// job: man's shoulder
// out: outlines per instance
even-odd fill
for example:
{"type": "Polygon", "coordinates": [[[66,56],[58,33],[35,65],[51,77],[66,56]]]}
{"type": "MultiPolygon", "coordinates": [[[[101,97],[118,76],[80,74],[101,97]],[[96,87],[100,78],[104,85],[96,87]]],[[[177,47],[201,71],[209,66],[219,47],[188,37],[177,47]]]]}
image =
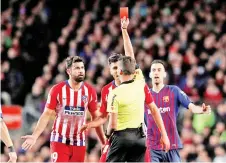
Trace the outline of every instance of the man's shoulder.
{"type": "Polygon", "coordinates": [[[117,94],[121,92],[120,90],[122,89],[122,85],[119,85],[119,86],[113,89],[108,93],[111,94],[109,93],[113,94],[117,94]]]}
{"type": "MultiPolygon", "coordinates": [[[[163,89],[165,90],[176,91],[180,88],[179,87],[175,85],[165,85],[163,89]]],[[[151,87],[149,88],[151,92],[155,92],[153,91],[153,87],[151,87]]]]}
{"type": "Polygon", "coordinates": [[[176,95],[181,96],[179,95],[187,96],[186,93],[177,86],[175,85],[167,85],[170,90],[176,95]]]}
{"type": "Polygon", "coordinates": [[[111,89],[111,93],[116,94],[114,95],[118,94],[117,95],[121,94],[121,95],[125,93],[126,91],[126,90],[130,89],[131,86],[131,89],[134,89],[132,85],[130,83],[128,84],[122,84],[112,90],[111,89]]]}
{"type": "Polygon", "coordinates": [[[95,90],[95,88],[92,84],[85,82],[84,82],[82,86],[83,87],[87,89],[89,90],[87,91],[95,90]]]}
{"type": "Polygon", "coordinates": [[[105,85],[102,89],[102,93],[108,94],[109,92],[110,91],[116,88],[116,87],[113,82],[113,81],[105,85]]]}
{"type": "Polygon", "coordinates": [[[105,85],[102,89],[103,90],[107,90],[112,87],[113,89],[115,87],[113,83],[113,81],[111,81],[111,82],[105,85]]]}
{"type": "Polygon", "coordinates": [[[59,83],[53,85],[51,89],[53,91],[60,91],[63,86],[65,86],[67,81],[63,81],[59,83]]]}
{"type": "Polygon", "coordinates": [[[169,89],[175,91],[179,89],[179,87],[175,85],[165,85],[165,89],[169,89]]]}

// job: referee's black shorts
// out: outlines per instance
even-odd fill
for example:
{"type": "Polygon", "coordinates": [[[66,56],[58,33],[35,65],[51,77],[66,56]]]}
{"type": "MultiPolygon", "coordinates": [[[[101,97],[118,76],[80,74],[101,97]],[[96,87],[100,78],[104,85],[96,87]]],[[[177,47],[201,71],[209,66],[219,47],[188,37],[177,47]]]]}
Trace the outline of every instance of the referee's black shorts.
{"type": "Polygon", "coordinates": [[[140,129],[140,128],[131,128],[127,129],[119,131],[115,131],[111,139],[111,145],[108,153],[106,162],[144,162],[144,157],[146,149],[145,142],[146,138],[141,134],[140,129]]]}

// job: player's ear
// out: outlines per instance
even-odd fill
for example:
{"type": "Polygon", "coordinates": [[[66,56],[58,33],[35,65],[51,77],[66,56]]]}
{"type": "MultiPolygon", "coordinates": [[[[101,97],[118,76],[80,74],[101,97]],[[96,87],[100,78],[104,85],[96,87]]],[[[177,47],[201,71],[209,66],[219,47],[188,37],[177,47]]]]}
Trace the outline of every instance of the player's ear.
{"type": "Polygon", "coordinates": [[[166,78],[167,74],[168,73],[164,72],[164,78],[166,78]]]}
{"type": "Polygon", "coordinates": [[[66,69],[67,74],[70,75],[71,73],[70,69],[66,69]]]}
{"type": "Polygon", "coordinates": [[[120,75],[124,74],[123,73],[122,69],[121,71],[120,69],[120,75]]]}
{"type": "Polygon", "coordinates": [[[149,73],[149,78],[151,78],[152,74],[151,70],[149,73]]]}

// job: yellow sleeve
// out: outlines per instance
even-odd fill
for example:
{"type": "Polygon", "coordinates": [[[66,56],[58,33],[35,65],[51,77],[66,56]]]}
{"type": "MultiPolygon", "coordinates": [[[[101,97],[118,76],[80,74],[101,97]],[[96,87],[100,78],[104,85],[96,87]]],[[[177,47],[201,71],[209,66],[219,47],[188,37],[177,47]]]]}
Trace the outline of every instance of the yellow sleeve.
{"type": "Polygon", "coordinates": [[[135,73],[134,80],[143,80],[144,78],[143,74],[140,68],[139,68],[135,70],[135,73]]]}
{"type": "Polygon", "coordinates": [[[113,113],[117,113],[118,112],[118,108],[119,104],[118,106],[117,95],[113,92],[115,91],[113,91],[109,93],[107,103],[107,112],[113,113]]]}

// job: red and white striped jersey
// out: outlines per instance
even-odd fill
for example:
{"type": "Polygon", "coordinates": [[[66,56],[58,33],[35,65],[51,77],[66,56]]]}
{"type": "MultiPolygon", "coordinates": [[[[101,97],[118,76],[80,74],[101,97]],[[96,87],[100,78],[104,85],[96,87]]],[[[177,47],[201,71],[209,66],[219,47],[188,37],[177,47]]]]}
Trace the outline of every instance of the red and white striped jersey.
{"type": "Polygon", "coordinates": [[[96,92],[94,88],[88,84],[84,82],[78,91],[74,91],[70,86],[67,81],[65,81],[60,83],[53,86],[50,91],[48,97],[46,105],[47,108],[51,109],[56,111],[56,117],[52,129],[50,141],[55,142],[59,142],[72,145],[79,146],[85,146],[85,132],[78,134],[78,133],[81,126],[86,123],[86,112],[88,108],[90,112],[96,111],[97,107],[97,97],[96,92]]]}
{"type": "Polygon", "coordinates": [[[107,114],[107,101],[108,95],[110,92],[112,90],[118,86],[115,85],[115,81],[113,79],[113,81],[109,83],[102,88],[101,95],[101,101],[100,112],[103,114],[107,114]]]}

